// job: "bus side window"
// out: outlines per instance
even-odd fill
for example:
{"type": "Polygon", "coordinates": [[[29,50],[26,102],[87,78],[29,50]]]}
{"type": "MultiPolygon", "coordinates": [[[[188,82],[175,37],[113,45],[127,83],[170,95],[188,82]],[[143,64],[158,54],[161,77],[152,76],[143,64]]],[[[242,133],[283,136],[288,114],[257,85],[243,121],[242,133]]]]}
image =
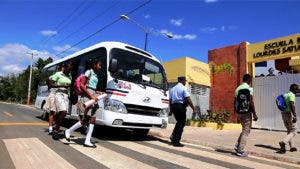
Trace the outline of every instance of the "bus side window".
{"type": "Polygon", "coordinates": [[[50,67],[44,70],[41,76],[41,80],[40,81],[39,86],[43,86],[46,85],[46,79],[50,77],[49,76],[53,75],[57,70],[57,66],[53,66],[51,67],[50,67]]]}

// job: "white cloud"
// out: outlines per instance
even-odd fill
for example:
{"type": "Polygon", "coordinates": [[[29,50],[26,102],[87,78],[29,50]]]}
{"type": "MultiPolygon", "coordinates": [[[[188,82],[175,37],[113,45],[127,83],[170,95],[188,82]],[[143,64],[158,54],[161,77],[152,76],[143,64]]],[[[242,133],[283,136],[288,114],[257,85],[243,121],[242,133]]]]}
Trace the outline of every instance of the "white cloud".
{"type": "Polygon", "coordinates": [[[218,1],[219,0],[204,0],[205,3],[214,3],[218,1]]]}
{"type": "Polygon", "coordinates": [[[214,27],[207,26],[209,27],[204,27],[200,28],[200,30],[202,33],[211,34],[218,32],[222,31],[220,32],[232,31],[238,29],[238,26],[232,25],[228,26],[214,27]]]}
{"type": "Polygon", "coordinates": [[[28,52],[32,52],[38,56],[34,57],[34,62],[39,58],[46,59],[49,57],[51,57],[56,60],[55,56],[47,51],[40,51],[31,49],[25,45],[17,43],[10,43],[8,44],[3,45],[5,46],[0,46],[0,63],[1,67],[0,68],[0,75],[6,75],[12,73],[19,73],[23,70],[30,64],[31,56],[28,52]]]}
{"type": "Polygon", "coordinates": [[[73,47],[71,49],[71,45],[67,45],[69,44],[62,46],[54,46],[53,49],[54,50],[58,53],[62,52],[68,50],[66,51],[72,52],[76,52],[80,50],[79,48],[73,47]]]}
{"type": "Polygon", "coordinates": [[[217,31],[219,29],[215,27],[202,27],[204,28],[200,28],[200,31],[204,33],[213,33],[217,31]]]}
{"type": "Polygon", "coordinates": [[[186,39],[189,40],[193,40],[197,38],[197,36],[192,34],[187,34],[183,36],[185,40],[186,39]]]}
{"type": "Polygon", "coordinates": [[[41,33],[41,34],[45,36],[52,36],[58,33],[56,32],[58,31],[47,30],[43,30],[39,32],[41,33]]]}
{"type": "Polygon", "coordinates": [[[197,38],[197,35],[193,34],[184,34],[186,35],[175,34],[165,29],[163,30],[161,30],[160,33],[165,34],[169,34],[173,35],[173,38],[171,39],[179,40],[183,39],[184,40],[193,40],[197,38]]]}
{"type": "Polygon", "coordinates": [[[222,32],[224,32],[226,28],[224,27],[226,26],[223,26],[220,28],[222,32]]]}
{"type": "Polygon", "coordinates": [[[171,24],[177,26],[181,26],[183,21],[183,19],[171,19],[170,22],[171,24]]]}
{"type": "Polygon", "coordinates": [[[23,69],[20,65],[14,64],[10,64],[12,65],[4,65],[2,68],[3,72],[17,73],[21,72],[24,68],[23,69]]]}
{"type": "Polygon", "coordinates": [[[148,14],[147,13],[144,17],[145,19],[149,19],[151,16],[148,14]]]}

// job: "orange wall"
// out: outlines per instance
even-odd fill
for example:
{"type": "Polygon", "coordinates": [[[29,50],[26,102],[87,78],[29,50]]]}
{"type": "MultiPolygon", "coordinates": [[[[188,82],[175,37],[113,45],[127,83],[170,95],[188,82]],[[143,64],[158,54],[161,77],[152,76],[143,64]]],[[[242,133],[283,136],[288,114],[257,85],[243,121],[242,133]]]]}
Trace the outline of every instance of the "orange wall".
{"type": "Polygon", "coordinates": [[[223,63],[228,63],[232,65],[234,69],[234,72],[232,76],[226,71],[218,74],[213,77],[211,73],[210,77],[211,81],[210,100],[210,108],[212,111],[212,103],[214,108],[214,112],[216,112],[223,109],[227,110],[231,113],[230,122],[237,122],[236,116],[234,113],[234,109],[233,105],[234,99],[234,92],[238,85],[242,82],[242,78],[246,71],[246,42],[242,42],[242,43],[234,45],[216,49],[210,50],[208,52],[208,61],[211,62],[211,61],[215,62],[217,66],[223,63]]]}

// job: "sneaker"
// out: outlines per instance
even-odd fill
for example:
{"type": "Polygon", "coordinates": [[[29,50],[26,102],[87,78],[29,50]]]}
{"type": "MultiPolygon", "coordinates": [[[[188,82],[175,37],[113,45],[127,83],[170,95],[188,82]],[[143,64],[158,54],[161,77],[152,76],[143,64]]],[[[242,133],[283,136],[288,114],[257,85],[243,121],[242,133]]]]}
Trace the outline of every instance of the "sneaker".
{"type": "Polygon", "coordinates": [[[281,153],[286,153],[285,143],[282,141],[280,143],[279,141],[280,149],[281,153]]]}
{"type": "Polygon", "coordinates": [[[53,135],[53,131],[48,131],[48,135],[53,135]]]}
{"type": "Polygon", "coordinates": [[[84,143],[83,146],[85,147],[96,148],[97,146],[95,144],[89,143],[84,143]]]}
{"type": "Polygon", "coordinates": [[[248,157],[248,154],[246,152],[242,151],[238,152],[237,151],[236,155],[242,157],[248,157]]]}
{"type": "Polygon", "coordinates": [[[234,149],[237,153],[238,151],[238,146],[236,145],[235,144],[234,149]]]}
{"type": "Polygon", "coordinates": [[[293,152],[297,151],[297,148],[295,147],[293,147],[289,149],[291,150],[289,151],[293,152]]]}
{"type": "Polygon", "coordinates": [[[66,132],[66,129],[64,132],[64,136],[67,141],[70,142],[70,134],[66,132]]]}
{"type": "Polygon", "coordinates": [[[60,137],[59,133],[54,131],[52,135],[52,139],[57,140],[61,139],[60,138],[60,137]]]}

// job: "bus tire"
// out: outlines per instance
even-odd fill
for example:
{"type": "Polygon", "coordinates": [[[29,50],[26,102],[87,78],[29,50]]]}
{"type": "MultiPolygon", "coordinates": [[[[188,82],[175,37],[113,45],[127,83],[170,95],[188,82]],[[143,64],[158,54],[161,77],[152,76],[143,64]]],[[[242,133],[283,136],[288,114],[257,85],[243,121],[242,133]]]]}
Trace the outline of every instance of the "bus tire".
{"type": "Polygon", "coordinates": [[[44,106],[46,102],[45,100],[44,100],[41,105],[42,112],[41,116],[40,116],[42,120],[47,121],[49,116],[47,112],[47,111],[44,110],[44,106]]]}
{"type": "Polygon", "coordinates": [[[138,137],[142,138],[147,136],[150,129],[133,129],[133,134],[137,136],[138,137]]]}

